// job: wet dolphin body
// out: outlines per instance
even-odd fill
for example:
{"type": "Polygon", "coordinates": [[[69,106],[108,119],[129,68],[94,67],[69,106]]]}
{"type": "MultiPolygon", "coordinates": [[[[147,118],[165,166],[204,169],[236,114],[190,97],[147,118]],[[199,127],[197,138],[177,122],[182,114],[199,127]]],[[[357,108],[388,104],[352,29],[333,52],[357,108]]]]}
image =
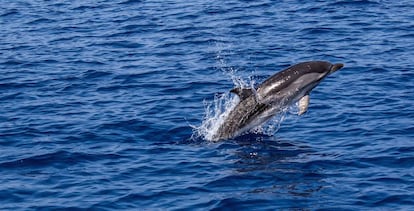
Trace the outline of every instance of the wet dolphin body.
{"type": "Polygon", "coordinates": [[[281,111],[288,106],[299,101],[299,115],[306,113],[309,102],[309,95],[312,89],[316,87],[325,77],[342,68],[344,64],[333,64],[323,61],[310,61],[294,65],[272,76],[266,80],[255,89],[248,89],[236,88],[231,90],[230,92],[237,94],[240,99],[240,101],[228,115],[211,139],[214,141],[233,138],[249,130],[262,124],[281,111]]]}

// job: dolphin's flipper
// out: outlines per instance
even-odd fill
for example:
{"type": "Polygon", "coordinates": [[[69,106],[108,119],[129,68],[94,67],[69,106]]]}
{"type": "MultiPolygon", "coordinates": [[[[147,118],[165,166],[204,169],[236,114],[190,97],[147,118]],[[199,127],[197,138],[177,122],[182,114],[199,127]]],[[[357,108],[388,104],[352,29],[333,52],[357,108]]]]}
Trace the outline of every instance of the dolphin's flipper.
{"type": "Polygon", "coordinates": [[[229,91],[232,93],[233,93],[237,94],[241,101],[242,100],[243,100],[252,95],[255,92],[250,88],[235,88],[229,91]]]}
{"type": "Polygon", "coordinates": [[[303,114],[307,111],[309,104],[310,99],[309,94],[306,94],[306,95],[302,97],[299,101],[299,110],[298,115],[302,115],[303,114]]]}

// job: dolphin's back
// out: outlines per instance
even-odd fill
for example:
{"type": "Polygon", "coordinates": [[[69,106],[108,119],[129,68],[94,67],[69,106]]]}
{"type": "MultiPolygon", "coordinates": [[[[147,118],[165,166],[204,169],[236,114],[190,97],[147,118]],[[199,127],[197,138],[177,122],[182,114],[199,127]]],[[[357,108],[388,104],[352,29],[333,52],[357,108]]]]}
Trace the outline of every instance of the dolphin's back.
{"type": "Polygon", "coordinates": [[[263,97],[269,94],[272,94],[286,88],[299,78],[306,74],[315,73],[319,74],[327,72],[332,64],[324,61],[312,61],[310,62],[303,62],[289,67],[279,72],[267,79],[258,87],[257,92],[261,94],[263,97]]]}

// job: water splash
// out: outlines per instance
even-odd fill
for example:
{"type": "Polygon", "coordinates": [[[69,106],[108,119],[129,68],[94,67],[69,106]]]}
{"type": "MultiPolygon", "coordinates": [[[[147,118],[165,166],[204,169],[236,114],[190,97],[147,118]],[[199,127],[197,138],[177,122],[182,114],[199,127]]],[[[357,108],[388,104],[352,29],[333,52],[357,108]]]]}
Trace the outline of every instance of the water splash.
{"type": "Polygon", "coordinates": [[[193,125],[193,130],[194,130],[193,134],[196,138],[200,137],[206,140],[212,140],[214,135],[227,117],[232,109],[236,106],[239,101],[238,97],[232,97],[227,93],[223,94],[216,94],[214,98],[213,102],[204,101],[205,109],[205,114],[201,125],[197,127],[193,125]]]}

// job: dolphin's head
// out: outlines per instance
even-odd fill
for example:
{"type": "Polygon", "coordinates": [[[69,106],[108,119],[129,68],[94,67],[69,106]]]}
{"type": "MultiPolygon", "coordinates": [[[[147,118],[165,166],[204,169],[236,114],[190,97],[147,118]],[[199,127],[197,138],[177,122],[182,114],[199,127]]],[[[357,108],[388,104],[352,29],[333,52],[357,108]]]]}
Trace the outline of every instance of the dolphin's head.
{"type": "Polygon", "coordinates": [[[342,68],[343,66],[344,68],[344,64],[340,63],[335,63],[337,64],[332,64],[330,67],[330,72],[329,73],[331,74],[336,71],[342,68]]]}
{"type": "Polygon", "coordinates": [[[303,74],[312,73],[317,73],[322,74],[322,78],[340,69],[345,66],[341,63],[337,63],[333,64],[327,61],[308,61],[310,62],[306,62],[300,63],[294,66],[290,67],[291,69],[300,70],[304,71],[302,72],[303,74]]]}

